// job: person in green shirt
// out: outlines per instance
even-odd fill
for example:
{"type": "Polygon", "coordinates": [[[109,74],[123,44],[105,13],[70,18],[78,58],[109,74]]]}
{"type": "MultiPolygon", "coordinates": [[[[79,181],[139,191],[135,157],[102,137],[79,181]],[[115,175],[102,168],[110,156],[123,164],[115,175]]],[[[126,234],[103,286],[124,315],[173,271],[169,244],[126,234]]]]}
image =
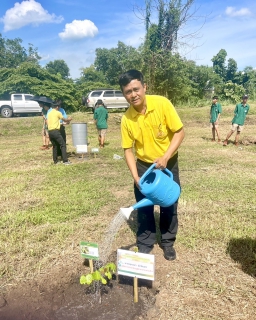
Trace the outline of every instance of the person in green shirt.
{"type": "Polygon", "coordinates": [[[244,95],[242,98],[242,102],[236,105],[234,112],[234,117],[232,121],[232,124],[231,129],[223,143],[223,146],[227,146],[228,142],[228,140],[235,131],[236,131],[235,144],[237,147],[239,144],[239,139],[240,133],[243,129],[246,116],[248,114],[250,107],[247,103],[248,97],[248,95],[244,95]]]}
{"type": "Polygon", "coordinates": [[[104,146],[105,138],[108,126],[107,122],[108,116],[108,112],[102,100],[100,99],[99,99],[96,104],[94,114],[94,119],[98,132],[98,137],[100,148],[103,148],[104,146]]]}
{"type": "Polygon", "coordinates": [[[210,121],[212,129],[212,141],[215,141],[215,131],[216,133],[218,138],[218,142],[221,142],[218,126],[219,119],[222,111],[222,109],[221,105],[218,101],[218,97],[216,96],[215,95],[212,99],[212,103],[210,111],[210,121]]]}

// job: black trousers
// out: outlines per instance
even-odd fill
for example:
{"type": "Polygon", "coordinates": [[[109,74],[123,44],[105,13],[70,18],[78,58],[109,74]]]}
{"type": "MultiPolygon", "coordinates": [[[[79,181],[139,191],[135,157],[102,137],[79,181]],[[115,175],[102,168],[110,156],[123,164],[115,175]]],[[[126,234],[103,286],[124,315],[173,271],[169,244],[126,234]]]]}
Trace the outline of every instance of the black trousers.
{"type": "MultiPolygon", "coordinates": [[[[61,124],[60,126],[60,130],[61,136],[62,136],[65,143],[66,145],[66,137],[65,126],[61,124]]],[[[59,145],[57,148],[57,156],[61,156],[62,155],[61,152],[59,145]]]]}
{"type": "Polygon", "coordinates": [[[51,141],[53,148],[53,159],[54,163],[57,163],[58,157],[58,148],[60,148],[62,158],[63,162],[67,162],[68,160],[66,150],[66,144],[60,132],[60,130],[50,130],[49,133],[49,137],[51,141]]]}
{"type": "MultiPolygon", "coordinates": [[[[138,224],[137,239],[137,245],[152,246],[156,243],[156,225],[154,215],[154,206],[150,206],[137,209],[137,220],[138,224]]],[[[160,214],[159,227],[161,235],[161,246],[173,246],[174,242],[175,242],[178,229],[178,220],[177,213],[178,201],[169,207],[160,207],[160,214]]],[[[173,180],[180,185],[179,175],[178,160],[178,154],[177,154],[168,161],[167,167],[173,174],[173,180]]],[[[151,163],[146,163],[138,159],[137,164],[137,168],[140,178],[146,170],[153,164],[151,163]]],[[[134,191],[135,197],[137,202],[141,200],[145,197],[140,191],[134,183],[134,191]]]]}

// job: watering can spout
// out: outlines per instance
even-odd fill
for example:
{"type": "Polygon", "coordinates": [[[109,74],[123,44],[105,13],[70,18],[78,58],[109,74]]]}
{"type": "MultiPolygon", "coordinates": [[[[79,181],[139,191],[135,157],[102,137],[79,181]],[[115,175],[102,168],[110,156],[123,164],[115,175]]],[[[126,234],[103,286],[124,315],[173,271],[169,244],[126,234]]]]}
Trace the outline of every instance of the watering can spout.
{"type": "Polygon", "coordinates": [[[131,214],[134,209],[132,206],[131,207],[125,208],[120,208],[120,209],[119,213],[127,220],[128,220],[131,214]]]}
{"type": "Polygon", "coordinates": [[[137,203],[132,206],[134,210],[137,209],[147,206],[155,205],[154,204],[150,199],[145,198],[143,199],[137,203]]]}
{"type": "Polygon", "coordinates": [[[119,211],[126,220],[128,220],[132,212],[133,211],[139,208],[147,206],[153,205],[153,202],[150,200],[146,198],[142,199],[142,200],[135,204],[130,207],[126,208],[120,208],[120,211],[119,211]]]}

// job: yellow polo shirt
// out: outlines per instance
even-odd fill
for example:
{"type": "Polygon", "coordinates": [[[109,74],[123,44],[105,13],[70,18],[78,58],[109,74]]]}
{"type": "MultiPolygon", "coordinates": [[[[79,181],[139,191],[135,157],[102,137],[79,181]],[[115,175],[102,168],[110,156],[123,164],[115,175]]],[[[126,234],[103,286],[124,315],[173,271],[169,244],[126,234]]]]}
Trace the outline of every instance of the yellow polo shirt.
{"type": "Polygon", "coordinates": [[[59,130],[60,128],[60,119],[62,119],[64,118],[60,111],[55,110],[57,109],[52,109],[49,113],[47,117],[48,130],[59,130]]]}
{"type": "Polygon", "coordinates": [[[175,132],[181,129],[183,125],[172,103],[165,97],[153,95],[146,95],[147,110],[145,114],[140,114],[134,109],[132,105],[130,106],[122,118],[121,125],[122,148],[130,148],[134,147],[136,157],[144,162],[153,163],[158,158],[164,155],[168,148],[175,132]]]}

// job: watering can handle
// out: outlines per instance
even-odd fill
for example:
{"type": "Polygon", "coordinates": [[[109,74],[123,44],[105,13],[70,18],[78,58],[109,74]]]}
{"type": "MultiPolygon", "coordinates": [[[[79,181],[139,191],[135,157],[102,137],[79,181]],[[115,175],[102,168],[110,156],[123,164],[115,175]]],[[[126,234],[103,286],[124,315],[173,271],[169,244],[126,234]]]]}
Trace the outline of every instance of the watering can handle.
{"type": "Polygon", "coordinates": [[[153,171],[154,167],[155,169],[156,164],[154,162],[146,171],[145,173],[144,171],[144,173],[141,177],[139,181],[139,186],[141,187],[140,183],[141,184],[142,184],[147,175],[152,171],[153,171]]]}
{"type": "MultiPolygon", "coordinates": [[[[141,184],[142,184],[146,176],[155,168],[156,164],[157,163],[153,163],[141,177],[139,181],[139,186],[141,187],[140,183],[141,184]]],[[[165,171],[169,176],[169,177],[173,178],[173,175],[171,171],[166,168],[162,170],[165,171]]]]}
{"type": "Polygon", "coordinates": [[[169,177],[173,178],[173,174],[172,173],[169,169],[166,168],[162,170],[165,171],[169,176],[169,177]]]}

